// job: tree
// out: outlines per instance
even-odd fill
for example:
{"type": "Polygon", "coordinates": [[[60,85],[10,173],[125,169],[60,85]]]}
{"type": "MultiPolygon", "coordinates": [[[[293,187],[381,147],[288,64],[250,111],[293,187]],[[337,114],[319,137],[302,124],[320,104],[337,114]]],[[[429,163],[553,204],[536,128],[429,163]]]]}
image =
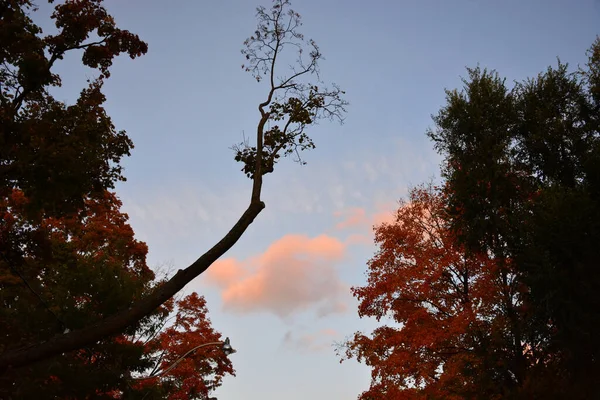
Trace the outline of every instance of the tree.
{"type": "Polygon", "coordinates": [[[470,68],[463,91],[447,91],[447,103],[434,118],[437,128],[429,133],[439,152],[445,156],[444,176],[447,183],[448,211],[451,228],[470,252],[488,252],[499,258],[510,258],[521,282],[530,288],[529,298],[532,309],[526,326],[538,335],[536,342],[539,349],[553,357],[546,365],[549,376],[544,383],[562,382],[553,395],[574,398],[595,398],[598,394],[596,379],[599,372],[600,347],[595,334],[600,323],[600,311],[597,294],[600,289],[600,274],[597,265],[600,235],[600,38],[597,38],[589,51],[589,60],[585,68],[571,73],[563,63],[509,89],[496,72],[470,68]]]}
{"type": "MultiPolygon", "coordinates": [[[[102,198],[87,200],[81,213],[60,218],[50,217],[40,219],[34,226],[28,216],[28,200],[21,191],[15,189],[0,205],[1,220],[0,231],[2,257],[0,261],[1,303],[0,320],[4,328],[0,341],[2,351],[49,338],[59,333],[78,328],[130,304],[146,290],[154,275],[145,263],[147,247],[134,239],[132,229],[126,224],[126,216],[118,211],[120,203],[114,195],[108,193],[102,198]]],[[[49,396],[82,398],[89,393],[118,385],[120,371],[142,367],[141,359],[142,349],[122,341],[108,340],[20,371],[11,370],[2,377],[0,389],[3,398],[28,398],[36,395],[26,392],[44,386],[49,396]]],[[[133,335],[134,330],[130,329],[126,334],[133,335]]]]}
{"type": "MultiPolygon", "coordinates": [[[[159,284],[146,264],[147,246],[134,239],[133,229],[127,224],[127,216],[119,211],[121,204],[114,194],[107,192],[101,198],[87,199],[83,209],[59,218],[53,217],[43,218],[35,227],[27,217],[28,200],[21,191],[15,190],[5,203],[0,204],[1,221],[0,230],[3,257],[0,261],[0,321],[5,329],[0,337],[0,348],[5,349],[50,338],[65,331],[78,329],[132,304],[159,284]]],[[[217,352],[195,354],[167,375],[142,385],[133,384],[130,376],[181,356],[198,343],[219,340],[220,334],[211,327],[204,299],[193,294],[177,302],[177,308],[170,302],[114,338],[107,338],[77,351],[63,354],[19,370],[10,369],[0,380],[0,398],[36,398],[42,386],[48,397],[84,399],[95,393],[95,398],[128,398],[150,394],[155,398],[196,398],[193,394],[205,396],[220,383],[225,373],[234,373],[231,364],[224,354],[217,352]],[[183,370],[193,360],[195,368],[183,370]],[[163,330],[173,317],[176,323],[163,330]]]]}
{"type": "Polygon", "coordinates": [[[57,5],[52,16],[59,31],[56,35],[41,36],[42,31],[31,19],[29,14],[36,9],[30,0],[12,0],[2,2],[0,9],[0,42],[2,46],[0,53],[0,194],[5,197],[15,188],[24,192],[33,213],[59,214],[82,206],[86,197],[114,187],[115,181],[124,179],[117,162],[128,154],[133,144],[123,131],[117,131],[102,106],[105,99],[101,91],[104,80],[109,77],[112,60],[121,53],[128,53],[132,59],[146,53],[147,45],[136,35],[116,27],[114,20],[101,5],[100,0],[70,1],[57,5]],[[68,106],[54,99],[47,89],[61,85],[61,78],[51,70],[66,53],[83,50],[82,64],[99,70],[99,76],[89,82],[74,105],[68,106]],[[95,41],[87,40],[92,33],[99,38],[95,41]]]}
{"type": "Polygon", "coordinates": [[[345,357],[354,357],[372,367],[372,380],[370,389],[361,395],[359,399],[459,399],[529,398],[528,385],[534,366],[545,361],[536,352],[532,341],[519,339],[526,310],[526,289],[516,278],[511,260],[500,261],[486,254],[467,254],[459,244],[445,219],[446,198],[442,191],[430,186],[412,189],[407,202],[401,202],[394,222],[375,227],[376,254],[368,263],[368,281],[365,286],[352,288],[353,293],[359,300],[359,316],[390,320],[391,324],[379,326],[368,336],[359,332],[345,344],[345,357]]]}
{"type": "Polygon", "coordinates": [[[135,382],[128,381],[128,386],[118,394],[124,398],[130,398],[135,395],[140,397],[161,398],[172,400],[206,399],[212,391],[221,385],[223,377],[227,374],[235,375],[232,365],[225,353],[213,345],[193,350],[199,346],[221,341],[221,335],[212,328],[205,299],[193,293],[176,302],[176,313],[168,312],[173,310],[172,302],[168,302],[156,320],[145,328],[139,338],[131,338],[131,343],[143,339],[144,361],[154,366],[148,375],[144,375],[135,382]],[[173,318],[174,322],[167,328],[163,329],[173,318]]]}
{"type": "MultiPolygon", "coordinates": [[[[23,117],[11,111],[10,104],[17,104],[27,111],[40,109],[45,123],[54,128],[66,121],[100,144],[103,150],[113,143],[116,149],[111,153],[97,151],[98,161],[67,168],[53,157],[61,151],[66,154],[83,150],[69,143],[48,150],[47,169],[55,174],[40,180],[36,179],[37,159],[30,159],[30,164],[14,167],[15,171],[25,170],[26,174],[7,175],[2,183],[4,187],[21,189],[31,201],[33,214],[56,212],[82,203],[84,199],[110,185],[121,176],[116,163],[131,147],[130,141],[115,133],[100,104],[104,100],[100,91],[101,81],[107,77],[111,59],[122,50],[133,56],[146,52],[146,46],[135,36],[117,29],[99,0],[68,1],[57,7],[54,17],[61,33],[56,37],[39,37],[40,31],[25,13],[32,6],[27,0],[9,2],[2,11],[3,24],[2,43],[17,38],[22,47],[6,47],[2,87],[2,118],[8,118],[14,132],[28,132],[25,128],[29,122],[41,119],[26,113],[23,117]],[[50,69],[66,50],[84,49],[83,63],[101,71],[100,77],[82,97],[90,96],[97,100],[93,109],[98,117],[89,122],[82,118],[90,112],[81,112],[74,121],[61,117],[58,124],[52,113],[57,103],[47,92],[46,87],[59,82],[58,77],[50,73],[50,69]],[[45,78],[29,82],[21,79],[31,67],[45,73],[45,78]],[[87,44],[83,43],[91,32],[95,32],[102,40],[87,44]],[[83,173],[77,179],[64,179],[72,169],[83,173]],[[94,131],[96,124],[105,128],[103,136],[94,131]],[[4,90],[5,85],[14,89],[12,95],[4,90]],[[55,195],[47,198],[43,194],[51,190],[55,195]],[[28,59],[37,60],[32,66],[28,59]]],[[[243,45],[247,63],[242,67],[253,74],[258,82],[267,81],[267,98],[258,106],[259,118],[254,146],[246,143],[236,146],[236,159],[244,164],[243,169],[253,182],[249,206],[227,234],[193,263],[133,302],[129,307],[121,308],[111,315],[66,333],[55,334],[44,341],[30,342],[18,348],[7,349],[0,357],[0,369],[19,367],[91,345],[101,340],[118,334],[150,314],[203,272],[216,260],[235,244],[265,206],[260,197],[263,175],[271,171],[281,155],[299,154],[297,151],[315,147],[304,130],[321,118],[342,120],[346,103],[340,88],[326,89],[320,79],[318,63],[323,57],[313,40],[306,40],[298,30],[301,24],[299,14],[291,10],[288,0],[274,0],[271,11],[259,6],[257,15],[259,23],[257,30],[243,45]],[[280,68],[281,61],[291,48],[297,54],[291,71],[286,75],[280,68]],[[269,129],[265,128],[268,122],[274,125],[269,129]]],[[[37,153],[36,146],[46,140],[26,141],[23,145],[8,147],[28,154],[37,153]]],[[[2,154],[1,166],[16,165],[17,154],[2,154]]],[[[3,140],[6,144],[12,133],[3,132],[3,140]]],[[[34,125],[43,133],[48,130],[40,125],[34,125]]]]}

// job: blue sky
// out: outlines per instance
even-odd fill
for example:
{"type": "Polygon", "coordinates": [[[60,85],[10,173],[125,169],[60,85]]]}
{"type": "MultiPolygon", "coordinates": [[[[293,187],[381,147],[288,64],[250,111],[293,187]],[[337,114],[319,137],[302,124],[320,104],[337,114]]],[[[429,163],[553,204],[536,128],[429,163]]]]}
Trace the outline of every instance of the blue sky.
{"type": "MultiPolygon", "coordinates": [[[[285,159],[265,180],[263,198],[267,207],[237,245],[217,264],[185,289],[206,296],[214,327],[228,337],[239,352],[231,356],[238,376],[227,378],[215,395],[220,399],[354,399],[369,386],[369,369],[353,360],[340,364],[331,345],[358,330],[371,330],[376,322],[360,320],[348,287],[363,284],[367,261],[375,250],[369,226],[388,217],[409,187],[439,176],[439,159],[424,133],[432,126],[431,116],[444,104],[444,89],[459,87],[467,65],[494,68],[509,81],[525,79],[556,63],[557,56],[574,66],[585,61],[585,52],[600,31],[600,2],[596,0],[490,0],[420,1],[295,0],[292,7],[303,16],[303,32],[316,41],[327,59],[320,64],[323,79],[341,85],[350,103],[345,125],[323,122],[309,131],[318,148],[304,155],[306,167],[285,159]]],[[[138,238],[149,243],[149,264],[155,268],[185,268],[225,233],[249,203],[250,185],[229,148],[255,129],[259,116],[256,105],[265,98],[267,88],[242,71],[241,43],[256,29],[255,6],[271,6],[268,0],[127,1],[107,0],[106,5],[121,28],[137,33],[149,44],[149,53],[140,59],[118,58],[105,88],[107,109],[118,129],[125,129],[137,147],[123,164],[128,181],[117,188],[138,238]]],[[[72,101],[92,73],[80,67],[76,55],[57,65],[65,83],[55,94],[61,100],[72,101]]]]}

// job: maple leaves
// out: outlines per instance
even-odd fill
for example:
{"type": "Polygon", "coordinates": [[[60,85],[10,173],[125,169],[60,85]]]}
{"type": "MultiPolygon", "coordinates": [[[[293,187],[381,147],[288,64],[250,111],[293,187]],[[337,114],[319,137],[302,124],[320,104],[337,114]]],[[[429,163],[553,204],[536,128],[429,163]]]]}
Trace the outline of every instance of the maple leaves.
{"type": "Polygon", "coordinates": [[[193,293],[176,302],[177,310],[174,323],[167,328],[147,343],[146,350],[156,364],[152,372],[166,371],[157,378],[152,378],[149,384],[158,385],[168,391],[170,400],[184,400],[196,398],[206,398],[210,392],[220,385],[224,376],[228,374],[234,374],[232,364],[220,347],[216,346],[201,347],[190,354],[181,359],[189,350],[201,345],[221,341],[221,335],[212,329],[204,298],[193,293]]]}
{"type": "Polygon", "coordinates": [[[598,356],[600,348],[594,334],[600,320],[597,304],[600,281],[597,265],[600,232],[599,123],[598,79],[600,42],[598,37],[589,52],[588,67],[571,74],[563,63],[509,89],[497,72],[471,68],[462,91],[447,91],[447,103],[434,118],[437,127],[427,133],[445,158],[442,175],[445,179],[442,188],[415,188],[397,213],[396,222],[376,227],[377,254],[369,261],[368,285],[352,289],[360,301],[359,315],[394,321],[374,330],[370,336],[358,332],[346,345],[346,356],[355,357],[372,366],[372,385],[361,399],[476,398],[565,398],[584,399],[597,397],[598,356]]]}
{"type": "MultiPolygon", "coordinates": [[[[502,365],[513,365],[520,356],[519,349],[513,349],[514,329],[508,318],[508,311],[522,304],[522,297],[512,275],[510,261],[505,264],[484,255],[468,255],[457,243],[444,218],[444,196],[430,186],[417,188],[410,193],[409,200],[400,206],[394,222],[376,227],[374,236],[379,250],[369,262],[368,282],[366,286],[353,288],[354,295],[360,300],[359,315],[392,320],[394,325],[378,327],[370,336],[358,333],[348,342],[346,355],[361,360],[372,367],[373,385],[360,398],[465,398],[479,392],[485,393],[481,380],[500,372],[502,365]]],[[[515,383],[505,376],[500,383],[509,389],[515,383]]]]}
{"type": "MultiPolygon", "coordinates": [[[[141,299],[162,282],[154,282],[155,275],[146,265],[147,245],[135,239],[126,214],[120,212],[121,203],[113,193],[106,192],[100,197],[85,199],[85,208],[59,218],[47,217],[33,225],[26,212],[28,200],[21,191],[15,190],[0,205],[0,249],[2,256],[0,260],[0,320],[7,329],[0,338],[0,348],[4,349],[23,345],[48,338],[67,330],[74,330],[128,307],[137,300],[141,299]]],[[[42,385],[46,391],[62,398],[83,398],[95,391],[98,396],[126,397],[134,392],[164,396],[170,399],[204,398],[221,383],[224,374],[233,374],[232,365],[223,352],[208,348],[189,355],[166,375],[134,385],[129,378],[134,373],[147,374],[150,369],[167,367],[196,345],[220,340],[221,335],[212,328],[204,299],[194,293],[174,303],[171,301],[115,338],[108,338],[96,344],[28,368],[26,373],[10,370],[0,382],[0,394],[9,393],[27,398],[33,396],[29,391],[42,385]]]]}

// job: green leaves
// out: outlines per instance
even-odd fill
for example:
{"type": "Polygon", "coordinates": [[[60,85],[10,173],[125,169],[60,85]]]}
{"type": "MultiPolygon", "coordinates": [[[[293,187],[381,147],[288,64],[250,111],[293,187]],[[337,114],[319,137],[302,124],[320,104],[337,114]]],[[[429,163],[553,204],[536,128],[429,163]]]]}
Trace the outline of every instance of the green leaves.
{"type": "Polygon", "coordinates": [[[597,260],[600,256],[597,244],[600,239],[600,162],[600,110],[597,93],[600,42],[597,38],[589,52],[588,69],[570,73],[567,65],[560,62],[535,77],[516,84],[510,91],[496,73],[471,69],[462,91],[447,92],[447,104],[434,119],[437,129],[428,133],[435,143],[436,149],[445,156],[444,175],[446,179],[447,209],[451,228],[471,252],[486,252],[498,258],[509,257],[515,263],[517,280],[529,288],[529,309],[522,334],[539,340],[537,354],[552,360],[537,367],[551,389],[573,398],[590,398],[597,392],[593,377],[600,372],[600,347],[592,333],[600,320],[597,297],[600,287],[597,260]]]}
{"type": "Polygon", "coordinates": [[[109,69],[114,58],[124,52],[134,58],[145,53],[148,47],[138,36],[116,27],[113,19],[98,0],[73,1],[57,4],[53,15],[59,33],[42,37],[42,31],[26,14],[33,7],[27,0],[11,1],[3,12],[0,33],[3,48],[0,52],[0,122],[3,128],[0,134],[0,187],[3,195],[13,189],[23,190],[30,201],[30,211],[36,213],[60,214],[82,207],[84,198],[112,188],[115,182],[124,179],[118,164],[122,157],[128,154],[133,145],[124,132],[117,131],[103,109],[104,97],[101,91],[103,80],[110,75],[109,69]],[[83,64],[100,70],[100,77],[83,90],[75,105],[67,105],[57,101],[48,93],[48,87],[60,85],[60,77],[51,72],[55,65],[68,51],[83,49],[83,64]],[[92,42],[87,39],[96,35],[99,40],[92,42]]]}

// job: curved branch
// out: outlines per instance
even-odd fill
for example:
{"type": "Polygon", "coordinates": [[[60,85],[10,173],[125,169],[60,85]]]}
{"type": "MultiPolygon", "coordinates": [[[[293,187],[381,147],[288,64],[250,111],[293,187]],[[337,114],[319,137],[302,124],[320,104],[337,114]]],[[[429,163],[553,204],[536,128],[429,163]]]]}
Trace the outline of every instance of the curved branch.
{"type": "Polygon", "coordinates": [[[190,354],[195,351],[201,348],[212,345],[223,345],[224,342],[219,341],[217,342],[212,342],[199,345],[193,348],[188,351],[167,368],[159,372],[155,371],[146,377],[137,377],[132,379],[138,380],[142,380],[154,378],[159,377],[165,374],[174,368],[184,359],[190,354]]]}
{"type": "MultiPolygon", "coordinates": [[[[59,51],[54,52],[48,63],[46,70],[49,73],[53,66],[55,62],[63,57],[67,51],[79,49],[85,49],[91,46],[98,45],[105,43],[109,38],[108,36],[102,40],[79,45],[70,46],[59,51]]],[[[26,97],[38,88],[34,87],[27,87],[29,88],[24,88],[22,92],[17,96],[15,98],[12,105],[13,109],[13,115],[17,113],[21,107],[26,97]]]]}
{"type": "Polygon", "coordinates": [[[184,270],[180,270],[170,279],[162,285],[158,287],[148,296],[138,301],[130,308],[108,317],[93,325],[54,337],[45,342],[19,349],[4,352],[0,357],[0,373],[12,368],[22,367],[44,359],[81,348],[90,345],[121,332],[127,327],[139,321],[174,295],[195,278],[204,272],[215,261],[235,244],[260,212],[266,207],[263,201],[251,201],[250,205],[229,232],[215,245],[184,270]]]}

